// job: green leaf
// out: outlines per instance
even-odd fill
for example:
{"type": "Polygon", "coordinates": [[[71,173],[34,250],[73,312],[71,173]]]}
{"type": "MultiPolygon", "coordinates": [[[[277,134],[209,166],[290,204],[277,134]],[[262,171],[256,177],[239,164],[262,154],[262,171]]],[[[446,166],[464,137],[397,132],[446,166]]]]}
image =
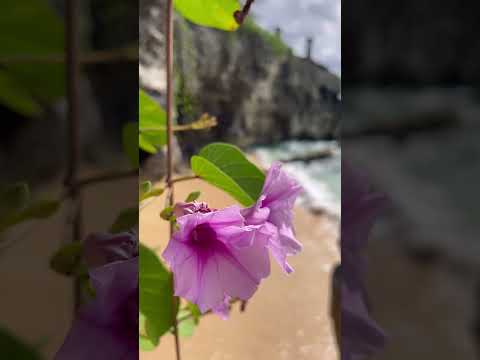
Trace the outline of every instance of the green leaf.
{"type": "MultiPolygon", "coordinates": [[[[179,335],[183,337],[190,337],[193,335],[196,324],[193,318],[189,317],[179,322],[178,327],[179,335]]],[[[183,310],[179,312],[178,317],[181,318],[189,315],[189,311],[183,310]]]]}
{"type": "MultiPolygon", "coordinates": [[[[17,0],[3,0],[0,15],[0,58],[18,58],[61,57],[64,52],[64,31],[62,19],[55,12],[48,2],[44,0],[22,0],[21,7],[17,0]]],[[[0,101],[13,110],[26,115],[37,115],[42,109],[39,104],[52,102],[65,93],[65,68],[62,62],[53,63],[18,61],[10,61],[2,67],[2,71],[0,75],[0,101]]]]}
{"type": "Polygon", "coordinates": [[[191,167],[194,173],[209,183],[223,190],[232,196],[244,206],[250,206],[254,204],[260,195],[265,179],[263,172],[247,159],[240,149],[230,144],[218,143],[213,143],[203,148],[198,155],[191,158],[191,167]]]}
{"type": "Polygon", "coordinates": [[[113,233],[119,233],[130,230],[138,225],[138,221],[139,213],[138,207],[133,208],[129,208],[124,210],[120,213],[112,226],[111,225],[110,232],[113,233]]]}
{"type": "Polygon", "coordinates": [[[151,154],[155,154],[157,153],[157,149],[150,141],[148,137],[141,133],[139,135],[139,147],[146,152],[150,153],[151,154]]]}
{"type": "Polygon", "coordinates": [[[27,117],[33,117],[41,114],[42,108],[38,102],[33,98],[31,93],[26,88],[21,85],[6,71],[0,69],[0,103],[4,104],[12,110],[27,117]]]}
{"type": "Polygon", "coordinates": [[[4,217],[0,218],[0,233],[8,228],[18,224],[29,220],[40,219],[44,219],[49,217],[55,213],[58,209],[60,205],[60,202],[55,200],[44,200],[32,203],[22,210],[15,212],[10,213],[4,217]]]}
{"type": "Polygon", "coordinates": [[[28,345],[5,329],[0,328],[0,347],[1,351],[2,359],[29,360],[41,360],[42,358],[35,348],[30,345],[28,345]]]}
{"type": "Polygon", "coordinates": [[[159,104],[142,90],[139,90],[139,146],[145,151],[152,153],[156,153],[158,149],[166,144],[166,114],[159,104]]]}
{"type": "Polygon", "coordinates": [[[74,274],[79,274],[82,270],[83,244],[80,242],[73,242],[62,247],[54,254],[50,261],[50,268],[56,272],[63,275],[70,276],[74,274]]]}
{"type": "Polygon", "coordinates": [[[148,337],[141,335],[139,335],[139,347],[141,351],[153,351],[156,347],[159,344],[154,344],[148,337]]]}
{"type": "Polygon", "coordinates": [[[215,28],[228,31],[235,31],[239,26],[234,17],[234,13],[241,8],[238,0],[175,0],[174,2],[176,10],[189,20],[199,25],[215,28]]]}
{"type": "Polygon", "coordinates": [[[140,195],[148,194],[152,189],[152,183],[149,181],[145,181],[140,184],[140,195]]]}
{"type": "Polygon", "coordinates": [[[140,350],[145,351],[151,351],[155,349],[158,344],[154,344],[148,337],[146,334],[146,320],[145,316],[141,313],[139,313],[139,346],[140,350]]]}
{"type": "Polygon", "coordinates": [[[152,188],[152,184],[150,181],[146,181],[148,182],[145,182],[140,185],[139,196],[139,200],[140,202],[152,197],[159,196],[163,194],[164,190],[163,188],[152,188]]]}
{"type": "Polygon", "coordinates": [[[43,219],[47,218],[51,216],[58,210],[60,206],[60,202],[55,200],[40,200],[42,201],[35,202],[29,205],[21,214],[21,220],[34,219],[43,219]]]}
{"type": "Polygon", "coordinates": [[[190,302],[188,302],[188,308],[194,320],[195,324],[198,324],[202,314],[198,306],[197,305],[190,302]]]}
{"type": "Polygon", "coordinates": [[[185,201],[186,202],[192,202],[196,200],[200,197],[201,193],[200,191],[197,191],[190,193],[187,197],[185,201]]]}
{"type": "Polygon", "coordinates": [[[131,163],[134,168],[139,168],[139,127],[138,123],[134,122],[129,122],[124,125],[122,133],[123,147],[125,153],[129,159],[131,163]]]}
{"type": "Polygon", "coordinates": [[[174,211],[173,207],[170,206],[165,208],[161,211],[160,216],[163,220],[170,221],[174,215],[174,211]]]}
{"type": "Polygon", "coordinates": [[[163,265],[154,251],[141,244],[140,243],[139,286],[140,312],[144,319],[145,334],[141,334],[154,346],[158,345],[160,337],[168,331],[173,325],[176,314],[176,307],[173,296],[173,279],[172,275],[163,265]]]}
{"type": "Polygon", "coordinates": [[[0,224],[3,218],[9,214],[15,213],[25,208],[30,198],[30,192],[27,184],[23,183],[18,183],[0,188],[0,224]]]}

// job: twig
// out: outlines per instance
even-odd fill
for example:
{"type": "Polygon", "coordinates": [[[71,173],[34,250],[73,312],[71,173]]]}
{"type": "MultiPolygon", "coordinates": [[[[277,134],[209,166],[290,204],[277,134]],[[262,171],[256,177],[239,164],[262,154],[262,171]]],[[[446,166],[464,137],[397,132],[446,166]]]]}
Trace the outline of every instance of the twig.
{"type": "Polygon", "coordinates": [[[79,188],[83,188],[91,185],[95,185],[103,182],[107,182],[117,180],[133,177],[138,177],[138,171],[137,169],[131,170],[120,172],[115,172],[107,173],[80,180],[75,183],[75,186],[79,188]]]}
{"type": "MultiPolygon", "coordinates": [[[[172,206],[174,202],[174,182],[172,181],[173,171],[173,100],[173,78],[174,74],[173,63],[173,57],[174,53],[173,44],[174,38],[173,33],[174,29],[173,24],[173,0],[168,0],[167,7],[167,19],[166,23],[167,45],[167,65],[166,69],[167,75],[167,180],[167,185],[170,191],[167,195],[168,201],[168,205],[172,206]]],[[[176,316],[174,317],[173,330],[175,341],[176,359],[181,360],[180,343],[178,331],[178,325],[176,316]]],[[[174,228],[172,221],[170,224],[170,236],[173,236],[174,228]]],[[[174,296],[172,299],[175,309],[177,305],[178,298],[174,296]]]]}
{"type": "Polygon", "coordinates": [[[254,0],[247,0],[242,10],[238,10],[234,13],[234,17],[238,24],[241,25],[243,24],[245,20],[248,15],[252,4],[253,4],[254,0]]]}
{"type": "Polygon", "coordinates": [[[184,176],[175,178],[171,180],[171,184],[173,184],[179,182],[192,180],[199,179],[199,176],[193,175],[189,175],[191,176],[184,176]]]}
{"type": "MultiPolygon", "coordinates": [[[[109,63],[124,61],[138,61],[138,55],[130,49],[115,49],[113,50],[104,50],[96,51],[81,55],[79,55],[79,63],[82,65],[94,64],[109,63]]],[[[51,54],[36,55],[24,54],[5,56],[0,57],[0,65],[22,64],[62,64],[67,62],[65,54],[59,53],[53,53],[51,54]]]]}
{"type": "MultiPolygon", "coordinates": [[[[65,55],[66,63],[68,111],[68,156],[67,171],[65,179],[65,184],[69,190],[73,210],[72,215],[72,242],[80,241],[82,237],[82,198],[80,189],[75,185],[80,159],[80,124],[78,112],[79,108],[79,80],[80,76],[79,69],[78,19],[78,0],[66,0],[66,12],[65,16],[66,38],[66,53],[65,55]]],[[[74,312],[76,313],[81,303],[81,289],[79,280],[74,280],[74,312]]]]}
{"type": "Polygon", "coordinates": [[[246,310],[246,306],[247,308],[248,301],[242,301],[241,304],[240,308],[240,312],[245,312],[246,310]]]}

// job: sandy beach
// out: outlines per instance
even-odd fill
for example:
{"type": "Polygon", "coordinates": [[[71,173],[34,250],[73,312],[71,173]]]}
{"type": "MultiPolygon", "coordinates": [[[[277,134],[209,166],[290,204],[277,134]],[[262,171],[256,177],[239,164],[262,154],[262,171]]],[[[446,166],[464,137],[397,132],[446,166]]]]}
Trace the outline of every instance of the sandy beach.
{"type": "MultiPolygon", "coordinates": [[[[290,263],[295,269],[295,273],[288,276],[282,273],[278,265],[272,261],[272,275],[263,282],[244,313],[240,313],[237,304],[233,309],[230,319],[225,321],[214,315],[209,315],[203,318],[192,337],[181,339],[183,360],[302,360],[335,360],[339,358],[329,314],[330,296],[330,279],[333,266],[338,263],[340,257],[337,243],[338,233],[338,223],[325,215],[314,215],[298,206],[295,210],[295,225],[298,239],[304,244],[304,251],[291,259],[290,263]]],[[[163,196],[154,200],[140,212],[140,241],[161,253],[168,240],[168,224],[159,218],[159,213],[164,208],[165,199],[163,196]]],[[[220,208],[236,203],[229,195],[199,180],[175,184],[175,199],[184,199],[191,191],[200,190],[202,194],[199,200],[208,202],[211,207],[220,208]]],[[[140,358],[144,360],[160,359],[165,360],[175,360],[173,336],[165,335],[160,345],[154,352],[142,352],[140,358]]]]}

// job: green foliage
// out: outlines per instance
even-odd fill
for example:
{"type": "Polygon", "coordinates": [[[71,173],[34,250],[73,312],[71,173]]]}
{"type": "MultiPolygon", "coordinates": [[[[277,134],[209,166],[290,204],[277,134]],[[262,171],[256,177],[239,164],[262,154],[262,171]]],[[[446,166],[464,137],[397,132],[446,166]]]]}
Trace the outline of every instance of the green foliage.
{"type": "Polygon", "coordinates": [[[199,25],[216,28],[221,30],[232,31],[236,30],[239,27],[233,15],[240,7],[238,0],[175,0],[174,2],[176,10],[189,20],[199,25]]]}
{"type": "Polygon", "coordinates": [[[36,116],[42,112],[42,108],[38,102],[34,99],[28,89],[19,84],[7,71],[0,69],[0,102],[4,104],[14,111],[23,115],[30,117],[36,116]]]}
{"type": "Polygon", "coordinates": [[[145,200],[149,198],[159,196],[163,194],[164,190],[163,188],[153,188],[153,184],[149,181],[147,181],[140,184],[139,191],[139,200],[140,202],[145,200]]]}
{"type": "Polygon", "coordinates": [[[146,334],[146,320],[145,316],[141,313],[139,313],[139,347],[141,351],[151,351],[155,349],[156,345],[150,340],[146,334]]]}
{"type": "Polygon", "coordinates": [[[174,216],[174,211],[173,207],[170,206],[165,208],[161,211],[160,216],[163,220],[170,221],[171,221],[174,216]]]}
{"type": "Polygon", "coordinates": [[[203,148],[198,155],[191,157],[191,166],[194,173],[211,184],[225,191],[245,206],[250,206],[255,203],[260,194],[266,176],[252,163],[247,159],[240,149],[232,145],[223,143],[213,143],[203,148]]]}
{"type": "Polygon", "coordinates": [[[158,149],[166,144],[166,113],[156,101],[146,94],[143,90],[139,90],[139,144],[140,148],[147,152],[154,154],[158,151],[158,149]]]}
{"type": "Polygon", "coordinates": [[[68,276],[81,274],[83,271],[82,261],[83,253],[83,244],[80,242],[73,242],[62,247],[54,254],[50,261],[50,265],[51,269],[60,274],[68,276]]]}
{"type": "Polygon", "coordinates": [[[5,217],[10,213],[18,212],[24,208],[27,204],[30,198],[30,193],[27,184],[23,183],[19,183],[11,185],[0,188],[0,219],[5,217]]]}
{"type": "Polygon", "coordinates": [[[262,28],[254,22],[249,16],[242,26],[246,31],[258,34],[266,43],[270,45],[273,51],[278,55],[282,55],[286,54],[291,53],[291,50],[285,42],[281,38],[274,34],[262,28]]]}
{"type": "Polygon", "coordinates": [[[193,335],[195,328],[199,323],[200,319],[202,315],[198,306],[190,302],[187,302],[187,306],[179,311],[177,318],[178,324],[179,335],[185,337],[190,337],[193,335]]]}
{"type": "Polygon", "coordinates": [[[134,228],[138,225],[138,221],[139,211],[137,206],[133,208],[129,208],[124,210],[120,213],[111,227],[109,231],[114,234],[128,231],[134,228]]]}
{"type": "MultiPolygon", "coordinates": [[[[188,317],[178,323],[178,331],[180,336],[185,337],[190,337],[193,335],[195,328],[196,325],[194,320],[192,317],[188,317]]],[[[186,309],[179,311],[178,317],[181,318],[188,316],[189,316],[189,311],[186,309]]]]}
{"type": "Polygon", "coordinates": [[[123,128],[122,135],[123,148],[125,153],[129,159],[131,163],[134,168],[139,168],[139,147],[138,143],[139,131],[139,124],[136,122],[130,122],[125,124],[123,128]]]}
{"type": "Polygon", "coordinates": [[[15,57],[24,58],[33,58],[45,56],[62,56],[64,49],[64,34],[63,23],[60,17],[55,13],[46,0],[23,0],[20,6],[17,0],[3,0],[0,15],[0,57],[13,59],[5,64],[0,71],[0,101],[13,110],[27,116],[39,115],[42,110],[41,103],[48,103],[64,94],[65,90],[64,64],[60,62],[56,63],[40,63],[21,61],[14,62],[15,57]]]}
{"type": "Polygon", "coordinates": [[[154,251],[140,244],[139,287],[140,313],[140,340],[142,349],[152,348],[158,345],[160,337],[168,331],[173,325],[178,309],[178,305],[174,304],[173,289],[173,279],[172,275],[163,265],[154,251]]]}
{"type": "Polygon", "coordinates": [[[15,225],[29,220],[44,219],[54,214],[58,209],[60,205],[59,201],[51,200],[31,201],[28,185],[24,183],[20,183],[0,188],[0,233],[15,225]]]}
{"type": "Polygon", "coordinates": [[[187,197],[185,201],[186,202],[192,202],[196,200],[200,197],[201,193],[200,191],[194,191],[196,192],[191,192],[187,197]]]}
{"type": "Polygon", "coordinates": [[[29,360],[41,360],[42,358],[38,352],[35,348],[25,343],[12,334],[4,328],[0,328],[0,347],[1,351],[2,359],[29,360]]]}

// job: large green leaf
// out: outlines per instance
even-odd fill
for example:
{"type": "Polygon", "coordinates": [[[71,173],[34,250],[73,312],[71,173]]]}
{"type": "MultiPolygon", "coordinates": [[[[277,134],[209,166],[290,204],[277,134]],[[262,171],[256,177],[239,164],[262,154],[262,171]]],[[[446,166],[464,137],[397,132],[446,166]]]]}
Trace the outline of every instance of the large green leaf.
{"type": "Polygon", "coordinates": [[[173,280],[172,275],[163,265],[156,254],[152,250],[141,244],[140,247],[139,286],[140,310],[141,315],[140,318],[143,323],[144,331],[140,339],[144,344],[146,348],[158,345],[160,337],[168,331],[173,325],[176,314],[177,308],[174,303],[173,292],[173,280]]]}
{"type": "Polygon", "coordinates": [[[32,346],[25,343],[12,334],[8,331],[0,327],[0,351],[2,359],[29,360],[38,360],[42,359],[42,358],[36,349],[32,346]]]}
{"type": "Polygon", "coordinates": [[[0,58],[11,59],[2,66],[2,72],[0,76],[0,101],[14,110],[25,115],[29,116],[38,114],[42,109],[39,104],[50,102],[65,93],[65,77],[64,65],[61,61],[64,51],[64,34],[63,21],[54,11],[47,0],[24,0],[20,2],[16,0],[3,0],[0,13],[0,58]],[[58,57],[59,62],[53,63],[38,62],[34,59],[43,57],[53,58],[58,57]],[[23,61],[14,61],[17,57],[23,61]],[[31,57],[31,61],[25,60],[31,57]]]}
{"type": "Polygon", "coordinates": [[[198,155],[191,158],[191,166],[194,173],[211,184],[227,192],[244,206],[250,206],[255,203],[259,196],[262,189],[265,178],[263,172],[247,159],[240,149],[230,144],[218,143],[213,143],[203,148],[198,155]]]}
{"type": "Polygon", "coordinates": [[[139,137],[139,147],[150,153],[155,153],[158,149],[166,144],[166,114],[159,104],[142,90],[139,90],[139,128],[140,132],[139,137]]]}
{"type": "Polygon", "coordinates": [[[174,0],[176,10],[189,20],[195,23],[203,26],[215,28],[228,31],[235,31],[239,26],[234,17],[234,13],[241,8],[238,0],[174,0]]]}
{"type": "Polygon", "coordinates": [[[28,89],[20,84],[5,70],[0,70],[0,103],[7,105],[12,110],[28,117],[32,117],[41,113],[42,109],[40,105],[32,96],[28,89]]]}

